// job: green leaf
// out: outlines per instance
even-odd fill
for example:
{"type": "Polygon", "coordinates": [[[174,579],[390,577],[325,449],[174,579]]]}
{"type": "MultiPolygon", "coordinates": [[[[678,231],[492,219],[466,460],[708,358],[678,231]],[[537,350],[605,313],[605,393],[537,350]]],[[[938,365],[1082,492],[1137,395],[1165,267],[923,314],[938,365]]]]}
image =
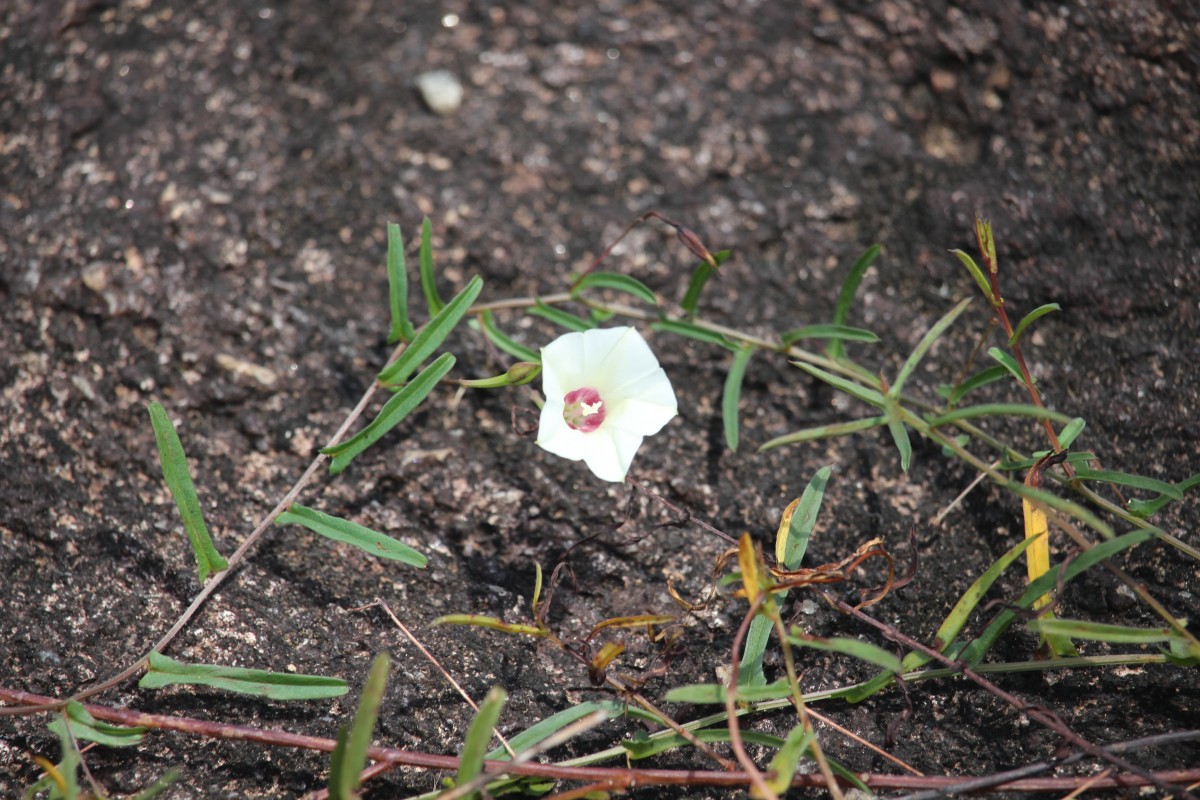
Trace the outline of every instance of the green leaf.
{"type": "Polygon", "coordinates": [[[387,340],[390,344],[401,340],[411,341],[415,332],[408,314],[408,285],[403,241],[399,225],[393,223],[387,223],[387,272],[389,288],[389,300],[391,315],[391,325],[387,340]]]}
{"type": "MultiPolygon", "coordinates": [[[[1027,470],[1034,466],[1039,460],[1049,454],[1048,450],[1034,452],[1031,457],[1017,460],[1003,459],[998,465],[998,469],[1008,471],[1027,470]]],[[[1069,454],[1066,458],[1066,462],[1074,466],[1082,466],[1094,461],[1096,457],[1095,453],[1087,451],[1077,451],[1069,454]]]]}
{"type": "Polygon", "coordinates": [[[583,291],[594,288],[615,290],[635,297],[657,307],[658,302],[654,292],[636,279],[623,274],[607,272],[594,272],[584,276],[576,282],[571,291],[571,296],[578,299],[583,291]]]}
{"type": "MultiPolygon", "coordinates": [[[[835,326],[844,326],[848,317],[850,308],[859,286],[867,270],[880,254],[881,246],[877,244],[868,248],[858,259],[852,267],[844,281],[836,301],[833,322],[835,326]]],[[[839,360],[845,357],[843,339],[834,339],[827,350],[832,358],[839,360]]]]}
{"type": "Polygon", "coordinates": [[[796,507],[789,520],[788,526],[778,532],[776,543],[776,559],[785,569],[795,570],[800,568],[810,538],[815,526],[823,500],[823,496],[832,472],[832,466],[825,466],[818,470],[809,481],[796,507]]]}
{"type": "Polygon", "coordinates": [[[901,415],[899,406],[888,396],[888,403],[887,426],[900,455],[900,464],[903,472],[908,472],[912,458],[912,448],[909,436],[901,415]]]}
{"type": "Polygon", "coordinates": [[[689,322],[662,319],[651,324],[651,328],[656,331],[670,333],[706,343],[718,345],[733,350],[737,348],[723,335],[689,322]]]}
{"type": "Polygon", "coordinates": [[[1059,441],[1062,447],[1070,447],[1078,436],[1083,430],[1086,424],[1084,419],[1080,417],[1076,417],[1063,427],[1058,436],[1059,441]]]}
{"type": "MultiPolygon", "coordinates": [[[[455,778],[456,785],[461,785],[472,780],[482,773],[484,760],[493,732],[507,698],[505,691],[500,687],[496,686],[489,691],[469,727],[460,757],[459,768],[455,778]]],[[[477,791],[466,796],[471,800],[480,796],[477,791]]]]}
{"type": "MultiPolygon", "coordinates": [[[[810,480],[800,499],[789,505],[782,516],[775,543],[776,560],[786,569],[794,570],[799,568],[815,525],[832,468],[827,466],[818,471],[810,480]]],[[[739,669],[739,686],[761,686],[767,683],[763,668],[763,658],[774,627],[772,619],[760,614],[752,622],[745,638],[739,669]]],[[[782,603],[788,594],[785,590],[776,594],[776,603],[782,603]]]]}
{"type": "Polygon", "coordinates": [[[1106,558],[1154,538],[1158,535],[1158,531],[1141,529],[1104,541],[1072,559],[1063,570],[1060,565],[1053,565],[1049,571],[1037,579],[1028,583],[1024,592],[1015,604],[1000,611],[980,635],[958,653],[958,658],[969,666],[978,664],[997,639],[1018,617],[1019,610],[1029,608],[1035,600],[1055,588],[1060,581],[1065,584],[1106,558]]]}
{"type": "Polygon", "coordinates": [[[1069,423],[1072,418],[1067,415],[1038,406],[1026,404],[991,403],[972,406],[955,410],[939,416],[930,416],[926,418],[930,428],[936,428],[960,420],[991,416],[1024,416],[1054,420],[1061,423],[1069,423]]]}
{"type": "Polygon", "coordinates": [[[431,624],[436,625],[451,624],[485,628],[507,633],[543,637],[547,636],[548,631],[533,625],[518,623],[506,623],[497,617],[477,614],[448,614],[436,618],[431,624]]]}
{"type": "Polygon", "coordinates": [[[521,361],[513,365],[509,370],[502,374],[491,378],[463,380],[462,385],[467,387],[483,389],[525,385],[533,381],[541,371],[541,365],[533,362],[521,361]]]}
{"type": "MultiPolygon", "coordinates": [[[[678,733],[672,732],[668,735],[621,741],[621,746],[626,749],[629,759],[638,760],[650,757],[666,751],[685,746],[689,746],[690,742],[678,733]]],[[[774,748],[780,748],[785,741],[778,737],[752,730],[743,730],[740,736],[745,743],[774,748]]],[[[712,729],[700,729],[691,732],[695,738],[704,743],[721,743],[728,742],[730,737],[729,729],[724,727],[712,729]]]]}
{"type": "Polygon", "coordinates": [[[148,670],[139,682],[139,688],[152,689],[173,685],[201,685],[238,693],[278,700],[306,700],[336,697],[346,693],[347,686],[344,680],[322,676],[271,672],[263,670],[179,662],[152,650],[148,658],[148,670]]]}
{"type": "Polygon", "coordinates": [[[955,387],[950,387],[946,385],[939,387],[938,393],[947,399],[948,405],[952,407],[957,405],[965,395],[974,390],[1003,379],[1009,375],[1009,371],[1005,366],[997,364],[980,371],[955,387]]]}
{"type": "Polygon", "coordinates": [[[339,732],[337,745],[331,757],[329,792],[330,800],[354,800],[359,797],[360,777],[365,766],[390,668],[390,659],[386,653],[379,653],[374,658],[353,720],[349,728],[343,727],[339,732]]]}
{"type": "Polygon", "coordinates": [[[1169,641],[1176,638],[1169,627],[1148,629],[1080,620],[1054,618],[1052,619],[1034,619],[1027,622],[1027,627],[1047,637],[1056,636],[1124,644],[1149,644],[1169,641]]]}
{"type": "MultiPolygon", "coordinates": [[[[1160,510],[1163,506],[1172,501],[1173,497],[1162,495],[1154,500],[1144,500],[1132,499],[1128,501],[1128,510],[1135,515],[1142,518],[1148,517],[1160,510]]],[[[1200,485],[1200,472],[1176,484],[1176,488],[1182,493],[1193,490],[1200,485]]]]}
{"type": "Polygon", "coordinates": [[[924,335],[916,347],[902,366],[893,384],[889,390],[889,396],[898,399],[901,395],[902,389],[907,380],[933,345],[952,324],[971,302],[970,298],[966,298],[957,304],[931,327],[929,331],[924,335]]]}
{"type": "Polygon", "coordinates": [[[1038,307],[1025,316],[1016,327],[1008,343],[1010,347],[1017,344],[1025,330],[1035,321],[1041,317],[1052,312],[1061,311],[1061,307],[1056,303],[1049,303],[1038,307]]]}
{"type": "Polygon", "coordinates": [[[431,241],[431,223],[428,217],[425,217],[422,224],[420,248],[419,253],[419,270],[422,289],[431,318],[437,315],[445,305],[437,291],[431,241]]]}
{"type": "Polygon", "coordinates": [[[805,730],[804,724],[796,724],[788,734],[780,748],[769,764],[768,772],[771,776],[767,781],[768,787],[777,794],[785,794],[790,786],[800,760],[808,750],[815,737],[815,730],[805,730]]]}
{"type": "Polygon", "coordinates": [[[1094,470],[1080,467],[1076,472],[1076,479],[1086,481],[1097,481],[1126,486],[1132,488],[1155,492],[1170,499],[1177,500],[1182,499],[1183,493],[1180,488],[1163,481],[1147,477],[1109,470],[1094,470]]]}
{"type": "Polygon", "coordinates": [[[893,673],[901,673],[901,660],[892,653],[876,645],[855,639],[840,637],[821,638],[807,636],[799,627],[794,627],[788,638],[792,645],[847,655],[880,667],[893,673]]]}
{"type": "Polygon", "coordinates": [[[458,324],[481,292],[483,285],[482,279],[476,275],[453,300],[442,308],[433,319],[418,332],[415,337],[394,362],[386,366],[377,376],[380,383],[386,386],[400,385],[439,347],[458,324]]]}
{"type": "Polygon", "coordinates": [[[806,363],[792,360],[793,365],[852,396],[878,408],[883,409],[885,405],[884,395],[873,389],[854,382],[806,363]]]}
{"type": "Polygon", "coordinates": [[[485,333],[488,337],[500,350],[513,357],[524,361],[541,364],[541,358],[539,353],[517,342],[506,335],[497,328],[491,311],[485,311],[480,317],[480,322],[485,333]]]}
{"type": "Polygon", "coordinates": [[[736,451],[739,439],[739,405],[745,373],[748,363],[755,350],[754,345],[744,344],[735,353],[724,386],[722,400],[722,414],[726,443],[730,450],[736,451]]]}
{"type": "Polygon", "coordinates": [[[981,269],[975,262],[970,255],[959,249],[949,251],[957,256],[975,280],[977,284],[984,296],[993,307],[997,304],[992,291],[990,282],[981,269]]]}
{"type": "Polygon", "coordinates": [[[178,508],[197,563],[199,581],[203,583],[211,573],[222,571],[228,567],[228,563],[215,548],[205,524],[200,504],[188,468],[185,454],[180,440],[162,405],[153,401],[148,408],[159,452],[164,478],[178,508]]]}
{"type": "MultiPolygon", "coordinates": [[[[973,611],[995,582],[1024,551],[1033,543],[1034,539],[1027,538],[1020,541],[985,570],[960,597],[939,627],[932,645],[941,652],[945,652],[961,633],[973,611]]],[[[894,670],[885,670],[850,693],[846,698],[849,703],[857,703],[876,693],[894,680],[894,670]]],[[[902,672],[911,672],[932,660],[930,656],[913,650],[905,656],[901,663],[902,672]]]]}
{"type": "Polygon", "coordinates": [[[55,732],[59,738],[62,756],[56,767],[57,774],[61,780],[61,785],[50,775],[38,782],[25,793],[27,797],[32,797],[35,789],[40,792],[42,788],[49,788],[50,800],[77,800],[81,797],[78,784],[78,772],[82,759],[76,744],[71,737],[66,725],[62,725],[55,732]]]}
{"type": "MultiPolygon", "coordinates": [[[[535,746],[569,725],[597,711],[603,711],[611,717],[622,716],[627,710],[634,711],[626,704],[616,700],[588,701],[570,707],[534,724],[517,735],[509,738],[509,746],[518,753],[535,746]]],[[[484,760],[507,760],[511,757],[503,746],[493,749],[484,756],[484,760]]],[[[647,715],[651,721],[658,722],[657,716],[647,715]]]]}
{"type": "Polygon", "coordinates": [[[377,557],[399,561],[421,569],[427,565],[427,558],[420,552],[398,540],[353,522],[317,511],[298,504],[294,504],[276,518],[276,524],[281,525],[299,524],[320,535],[335,541],[347,543],[377,557]]]}
{"type": "Polygon", "coordinates": [[[68,725],[76,741],[84,740],[91,741],[107,746],[116,747],[131,746],[140,743],[149,728],[144,726],[129,727],[112,724],[95,719],[79,701],[72,700],[67,703],[65,716],[57,716],[48,726],[50,730],[61,736],[68,725]]]}
{"type": "Polygon", "coordinates": [[[782,334],[781,341],[785,347],[789,347],[796,342],[807,339],[824,339],[870,343],[875,343],[880,340],[874,333],[866,329],[834,324],[820,324],[797,328],[782,334]]]}
{"type": "Polygon", "coordinates": [[[540,317],[570,331],[581,332],[595,328],[596,324],[590,320],[585,319],[553,306],[548,305],[539,299],[535,299],[535,306],[527,311],[530,315],[540,317]]]}
{"type": "Polygon", "coordinates": [[[175,768],[170,768],[157,780],[151,785],[136,795],[132,796],[129,800],[152,800],[160,795],[178,781],[181,773],[179,769],[175,768]]]}
{"type": "MultiPolygon", "coordinates": [[[[695,267],[684,297],[680,304],[689,320],[694,317],[701,292],[708,281],[716,272],[710,264],[705,261],[700,261],[695,267]]],[[[718,266],[723,265],[728,259],[731,254],[731,250],[722,250],[711,254],[718,266]]]]}
{"type": "Polygon", "coordinates": [[[340,474],[352,460],[380,439],[410,414],[428,395],[441,379],[453,367],[455,360],[453,355],[446,353],[440,356],[414,379],[402,388],[388,400],[372,422],[352,438],[335,446],[322,449],[322,453],[332,456],[330,474],[340,474]]]}
{"type": "MultiPolygon", "coordinates": [[[[727,687],[720,684],[694,684],[675,687],[666,692],[665,698],[667,702],[715,705],[723,705],[726,701],[727,687]]],[[[792,696],[792,688],[785,678],[769,684],[757,686],[738,685],[736,701],[747,703],[784,699],[792,696]]]]}
{"type": "Polygon", "coordinates": [[[988,355],[998,362],[1019,384],[1024,385],[1025,381],[1020,369],[1019,363],[1013,355],[997,347],[990,347],[987,351],[988,355]]]}
{"type": "Polygon", "coordinates": [[[759,453],[783,445],[845,435],[881,426],[887,422],[887,416],[876,416],[847,422],[810,428],[783,435],[770,440],[759,447],[759,453]]]}

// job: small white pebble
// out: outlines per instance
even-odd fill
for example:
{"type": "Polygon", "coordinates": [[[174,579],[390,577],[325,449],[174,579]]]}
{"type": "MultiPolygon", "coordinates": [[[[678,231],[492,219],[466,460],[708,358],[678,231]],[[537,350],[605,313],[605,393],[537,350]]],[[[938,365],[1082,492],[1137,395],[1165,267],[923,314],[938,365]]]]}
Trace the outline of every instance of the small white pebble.
{"type": "Polygon", "coordinates": [[[463,97],[463,87],[457,76],[446,70],[436,70],[422,74],[416,78],[416,85],[424,101],[431,110],[437,114],[444,116],[454,113],[461,105],[463,97]]]}

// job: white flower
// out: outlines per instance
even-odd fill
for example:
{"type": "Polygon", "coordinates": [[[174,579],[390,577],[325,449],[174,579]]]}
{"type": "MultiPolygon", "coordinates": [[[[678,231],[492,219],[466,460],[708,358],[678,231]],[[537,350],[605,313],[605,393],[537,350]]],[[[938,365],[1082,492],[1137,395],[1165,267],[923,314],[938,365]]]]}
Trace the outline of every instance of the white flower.
{"type": "Polygon", "coordinates": [[[552,453],[571,460],[583,460],[598,478],[621,483],[644,437],[656,433],[677,415],[677,402],[669,380],[644,339],[631,326],[566,333],[542,349],[542,380],[546,402],[541,411],[537,444],[552,453]]]}

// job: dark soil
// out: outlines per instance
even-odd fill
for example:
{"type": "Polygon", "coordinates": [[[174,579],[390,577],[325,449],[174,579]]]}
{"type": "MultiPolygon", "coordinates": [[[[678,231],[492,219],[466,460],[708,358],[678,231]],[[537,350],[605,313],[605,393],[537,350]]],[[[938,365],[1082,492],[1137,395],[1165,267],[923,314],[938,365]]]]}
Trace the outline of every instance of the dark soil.
{"type": "MultiPolygon", "coordinates": [[[[63,696],[137,659],[197,592],[194,566],[160,470],[145,405],[159,400],[176,420],[217,546],[228,555],[331,437],[386,356],[385,222],[399,221],[410,241],[428,214],[447,296],[481,273],[485,300],[558,290],[633,218],[653,209],[693,227],[710,248],[736,251],[703,306],[706,318],[765,334],[829,320],[843,274],[868,245],[884,245],[852,315],[884,340],[854,352],[889,375],[932,322],[975,287],[948,248],[973,249],[974,212],[994,221],[1007,299],[1016,317],[1042,303],[1061,304],[1029,340],[1031,363],[1050,406],[1088,419],[1081,443],[1110,468],[1176,481],[1200,471],[1200,179],[1200,14],[1189,2],[889,2],[515,4],[106,0],[8,0],[0,14],[0,604],[0,685],[63,696]],[[438,66],[457,72],[467,88],[463,108],[446,118],[428,112],[413,87],[415,75],[438,66]]],[[[495,684],[511,694],[501,729],[511,732],[596,693],[575,661],[515,637],[427,625],[448,611],[526,619],[535,561],[548,570],[568,553],[578,584],[561,586],[551,622],[570,636],[609,616],[673,610],[665,580],[697,597],[724,545],[661,509],[542,451],[511,428],[512,405],[533,406],[527,394],[444,391],[340,477],[317,483],[303,502],[399,536],[431,556],[428,570],[405,569],[282,527],[271,534],[168,651],[179,659],[344,676],[357,690],[376,651],[396,656],[378,741],[433,753],[457,753],[471,712],[380,611],[355,609],[381,597],[479,699],[495,684]]],[[[930,522],[975,476],[922,441],[906,477],[885,432],[755,454],[767,437],[863,412],[779,359],[758,355],[747,373],[740,452],[725,449],[719,413],[727,353],[660,334],[651,338],[681,397],[681,417],[643,447],[632,475],[723,530],[770,543],[781,511],[823,464],[836,466],[809,562],[836,561],[876,535],[905,560],[914,528],[921,565],[914,582],[873,609],[879,617],[927,641],[959,592],[1022,534],[1018,501],[983,486],[938,527],[930,522]]],[[[826,702],[820,710],[877,743],[929,774],[985,774],[1053,756],[1059,739],[969,684],[943,681],[911,688],[912,718],[896,689],[857,706],[826,702]]],[[[92,774],[113,793],[132,792],[175,764],[184,771],[170,797],[292,797],[324,785],[326,760],[316,755],[153,733],[140,748],[88,752],[92,774]]],[[[1200,685],[1194,669],[1154,667],[999,676],[1008,690],[1058,713],[1080,734],[1100,744],[1200,725],[1200,685]]],[[[354,703],[266,703],[204,690],[139,691],[132,682],[98,699],[115,706],[332,736],[354,703]]],[[[731,600],[686,632],[684,655],[643,690],[653,699],[676,684],[716,680],[744,605],[731,600]]],[[[639,228],[607,263],[678,299],[694,259],[661,225],[639,228]]],[[[1196,617],[1197,564],[1167,545],[1150,544],[1121,561],[1174,615],[1196,617]]],[[[58,758],[43,718],[0,717],[0,796],[14,796],[39,775],[30,753],[58,758]]],[[[1068,590],[1063,615],[1152,626],[1155,618],[1100,569],[1068,590]]],[[[913,380],[918,393],[953,377],[988,318],[978,302],[913,380]]],[[[508,360],[465,331],[451,340],[461,377],[497,374],[508,360]]],[[[806,660],[805,688],[839,686],[866,674],[847,658],[806,660]]],[[[814,633],[882,638],[822,605],[800,619],[814,633]]],[[[375,798],[437,788],[441,775],[398,771],[376,782],[375,798]]],[[[1196,546],[1197,504],[1190,498],[1154,518],[1165,530],[1196,546]]],[[[826,749],[855,770],[894,770],[887,762],[827,731],[826,749]]],[[[1195,744],[1136,754],[1147,770],[1197,766],[1195,744]]],[[[499,322],[535,349],[554,331],[511,314],[499,322]]],[[[617,722],[572,747],[579,754],[611,745],[638,727],[617,722]]],[[[1026,660],[1037,640],[1015,628],[992,657],[1026,660]]],[[[1045,447],[1033,425],[1010,428],[1013,445],[1045,447]]],[[[993,595],[1014,598],[1023,576],[1015,569],[993,595]]],[[[654,763],[713,767],[688,753],[654,763]]],[[[785,731],[784,716],[752,723],[785,731]]],[[[701,710],[668,706],[682,720],[701,710]]],[[[645,789],[638,796],[696,796],[645,789]]]]}

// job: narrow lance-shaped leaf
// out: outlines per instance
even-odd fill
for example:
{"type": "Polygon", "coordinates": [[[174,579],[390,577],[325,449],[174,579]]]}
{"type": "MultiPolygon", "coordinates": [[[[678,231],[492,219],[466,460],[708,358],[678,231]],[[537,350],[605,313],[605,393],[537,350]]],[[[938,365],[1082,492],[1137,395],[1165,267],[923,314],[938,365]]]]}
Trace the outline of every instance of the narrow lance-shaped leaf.
{"type": "Polygon", "coordinates": [[[828,324],[818,324],[791,330],[781,335],[781,341],[786,347],[805,339],[823,339],[875,343],[879,341],[879,337],[869,330],[842,325],[828,324]]]}
{"type": "Polygon", "coordinates": [[[1181,488],[1169,483],[1153,478],[1116,471],[1081,468],[1076,473],[1076,479],[1087,481],[1097,481],[1121,485],[1132,488],[1155,492],[1174,500],[1182,500],[1183,494],[1181,488]]]}
{"type": "Polygon", "coordinates": [[[120,726],[95,719],[80,702],[73,700],[67,703],[65,716],[57,716],[47,727],[55,733],[62,733],[68,724],[76,741],[82,740],[91,741],[107,746],[118,747],[135,745],[141,742],[148,728],[144,726],[120,726]]]}
{"type": "Polygon", "coordinates": [[[815,730],[806,730],[804,724],[798,724],[792,728],[770,763],[768,771],[771,775],[767,782],[768,788],[779,794],[786,793],[791,783],[799,762],[815,738],[815,730]]]}
{"type": "Polygon", "coordinates": [[[875,416],[842,423],[820,426],[816,426],[780,436],[770,440],[759,447],[760,452],[784,445],[820,439],[846,435],[881,426],[887,422],[887,416],[875,416]]]}
{"type": "Polygon", "coordinates": [[[967,407],[954,410],[943,415],[927,417],[927,422],[932,429],[957,421],[981,417],[1026,416],[1053,420],[1065,424],[1070,422],[1072,418],[1067,415],[1039,406],[1024,404],[993,403],[967,407]]]}
{"type": "Polygon", "coordinates": [[[1010,370],[1002,364],[997,364],[986,368],[968,378],[957,386],[953,387],[946,385],[939,386],[937,393],[947,399],[948,407],[955,407],[969,392],[1003,379],[1010,375],[1010,370]]]}
{"type": "Polygon", "coordinates": [[[722,414],[726,443],[730,450],[736,451],[739,440],[739,405],[744,378],[748,363],[755,349],[752,345],[744,344],[735,353],[724,386],[722,398],[722,414]]]}
{"type": "Polygon", "coordinates": [[[331,800],[355,800],[359,797],[360,777],[365,766],[390,667],[390,658],[383,652],[374,657],[351,727],[340,730],[337,745],[331,757],[329,795],[331,800]]]}
{"type": "Polygon", "coordinates": [[[596,327],[593,321],[585,319],[554,306],[548,305],[539,299],[535,299],[535,306],[527,310],[530,315],[543,318],[570,331],[579,332],[585,331],[596,327]]]}
{"type": "MultiPolygon", "coordinates": [[[[867,270],[880,254],[882,248],[877,244],[868,248],[858,259],[852,267],[844,281],[835,304],[835,309],[833,323],[837,326],[844,326],[848,317],[850,308],[859,286],[867,270]]],[[[840,360],[845,356],[843,340],[839,339],[834,339],[827,350],[832,358],[840,360]]]]}
{"type": "Polygon", "coordinates": [[[991,305],[995,306],[996,302],[992,292],[990,282],[983,272],[970,255],[959,249],[949,251],[955,255],[966,268],[976,282],[983,295],[991,305]]]}
{"type": "Polygon", "coordinates": [[[272,672],[263,670],[181,662],[156,652],[151,652],[148,659],[149,669],[139,682],[139,687],[146,689],[160,688],[171,685],[202,685],[233,692],[279,700],[305,700],[331,698],[343,695],[348,690],[344,680],[322,676],[272,672]]]}
{"type": "Polygon", "coordinates": [[[444,353],[388,400],[372,422],[352,438],[335,446],[322,449],[322,453],[332,456],[329,473],[336,475],[343,471],[352,460],[380,439],[410,414],[428,395],[453,366],[455,362],[454,355],[444,353]]]}
{"type": "MultiPolygon", "coordinates": [[[[659,722],[658,718],[638,708],[616,700],[588,701],[568,708],[542,720],[509,739],[509,744],[515,752],[521,752],[537,745],[544,740],[571,724],[598,711],[602,711],[614,717],[624,715],[627,711],[632,716],[652,722],[659,722]]],[[[485,755],[485,760],[507,760],[511,757],[502,746],[492,750],[485,755]]]]}
{"type": "Polygon", "coordinates": [[[415,334],[408,312],[408,284],[403,241],[399,225],[392,223],[387,224],[387,272],[389,288],[389,301],[391,316],[391,325],[387,340],[390,344],[401,340],[410,342],[415,334]]]}
{"type": "Polygon", "coordinates": [[[215,548],[205,524],[199,500],[187,466],[186,456],[179,438],[162,405],[154,401],[148,408],[158,447],[164,478],[178,508],[197,563],[199,580],[203,583],[212,572],[219,572],[227,568],[228,563],[215,548]]]}
{"type": "MultiPolygon", "coordinates": [[[[700,296],[703,289],[709,280],[717,271],[706,261],[701,260],[695,267],[684,297],[680,303],[688,319],[694,318],[700,296]]],[[[711,254],[718,266],[724,264],[731,254],[731,250],[722,250],[711,254]]]]}
{"type": "Polygon", "coordinates": [[[908,472],[912,462],[912,445],[905,425],[898,412],[887,416],[887,426],[900,456],[900,465],[903,472],[908,472]]]}
{"type": "Polygon", "coordinates": [[[842,637],[821,638],[808,636],[798,628],[793,628],[788,638],[793,645],[848,655],[894,673],[901,672],[901,660],[892,653],[871,643],[854,639],[842,637]]]}
{"type": "Polygon", "coordinates": [[[1142,628],[1081,620],[1052,618],[1054,619],[1034,619],[1027,622],[1027,627],[1040,633],[1044,636],[1057,636],[1123,644],[1150,644],[1170,641],[1175,636],[1169,627],[1153,628],[1142,628]]]}
{"type": "Polygon", "coordinates": [[[924,335],[916,347],[902,366],[894,382],[889,391],[889,395],[895,398],[899,398],[905,383],[920,362],[936,342],[962,313],[970,303],[971,299],[967,298],[958,303],[931,327],[929,331],[924,335]]]}
{"type": "Polygon", "coordinates": [[[420,568],[427,566],[427,558],[417,550],[398,540],[356,523],[297,504],[293,504],[276,518],[276,524],[281,525],[299,524],[324,537],[352,545],[374,556],[391,560],[395,560],[420,568]]]}
{"type": "Polygon", "coordinates": [[[1024,384],[1024,377],[1021,372],[1019,364],[1013,355],[997,347],[992,347],[987,350],[988,355],[998,362],[1018,383],[1024,384]]]}
{"type": "MultiPolygon", "coordinates": [[[[1144,518],[1151,516],[1175,498],[1166,495],[1162,495],[1152,500],[1144,500],[1132,499],[1128,501],[1128,510],[1135,515],[1144,518]]],[[[1175,485],[1181,493],[1190,491],[1200,486],[1200,472],[1175,485]]]]}
{"type": "Polygon", "coordinates": [[[451,302],[443,307],[433,319],[418,332],[414,338],[394,362],[385,367],[378,375],[378,380],[385,385],[397,385],[402,383],[430,356],[437,350],[457,325],[481,292],[483,284],[481,277],[475,276],[451,302]]]}
{"type": "Polygon", "coordinates": [[[534,625],[519,623],[506,623],[497,617],[477,614],[451,614],[438,617],[431,624],[435,625],[450,624],[480,627],[507,633],[540,637],[546,637],[550,632],[534,625]]]}
{"type": "Polygon", "coordinates": [[[884,396],[880,392],[801,361],[792,361],[793,365],[852,396],[878,408],[883,409],[885,405],[884,396]]]}
{"type": "Polygon", "coordinates": [[[623,274],[607,272],[593,272],[581,278],[573,287],[571,293],[573,297],[578,297],[585,289],[600,288],[615,290],[632,296],[642,300],[652,305],[658,306],[657,298],[652,290],[636,279],[623,274]]]}
{"type": "Polygon", "coordinates": [[[1022,319],[1015,329],[1008,343],[1010,347],[1016,345],[1025,331],[1033,322],[1049,313],[1057,311],[1061,311],[1061,307],[1056,303],[1048,303],[1040,306],[1029,313],[1022,319]]]}
{"type": "Polygon", "coordinates": [[[541,364],[541,357],[539,353],[517,342],[506,335],[495,325],[494,319],[491,311],[485,311],[480,316],[480,323],[487,337],[502,351],[511,356],[528,362],[541,364]]]}
{"type": "Polygon", "coordinates": [[[431,317],[437,315],[445,305],[437,292],[435,272],[431,240],[431,223],[428,217],[425,217],[422,224],[421,237],[419,253],[419,271],[423,294],[431,317]]]}
{"type": "MultiPolygon", "coordinates": [[[[469,727],[460,757],[459,767],[455,780],[458,786],[472,780],[482,773],[484,759],[495,727],[507,698],[505,691],[500,687],[496,686],[489,691],[469,727]]],[[[480,795],[475,792],[466,796],[472,800],[480,795]]]]}
{"type": "Polygon", "coordinates": [[[736,349],[724,335],[692,323],[679,320],[667,320],[663,319],[651,324],[651,328],[656,331],[671,333],[702,342],[717,345],[731,349],[736,349]]]}
{"type": "MultiPolygon", "coordinates": [[[[781,516],[775,542],[775,555],[777,563],[785,569],[792,570],[800,568],[806,549],[817,519],[832,467],[826,466],[816,472],[807,485],[801,497],[789,504],[781,516]]],[[[739,668],[739,686],[760,686],[766,683],[763,660],[773,629],[772,619],[759,614],[752,622],[746,636],[739,668]]],[[[776,601],[781,604],[787,596],[787,591],[776,593],[776,601]]]]}

